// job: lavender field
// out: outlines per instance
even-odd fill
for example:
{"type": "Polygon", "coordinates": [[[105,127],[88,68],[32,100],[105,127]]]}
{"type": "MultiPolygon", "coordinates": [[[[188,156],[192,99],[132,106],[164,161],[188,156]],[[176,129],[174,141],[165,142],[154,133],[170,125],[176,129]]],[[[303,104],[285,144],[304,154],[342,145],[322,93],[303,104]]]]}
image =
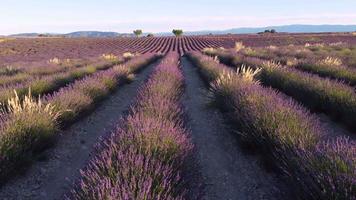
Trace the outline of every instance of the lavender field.
{"type": "MultiPolygon", "coordinates": [[[[155,37],[145,41],[141,39],[120,39],[119,43],[114,42],[99,51],[84,51],[82,56],[63,54],[50,50],[45,55],[40,51],[21,60],[11,55],[1,57],[0,84],[1,119],[0,124],[0,199],[66,199],[70,200],[133,199],[145,200],[188,199],[351,199],[356,199],[356,92],[356,46],[349,42],[322,40],[329,35],[323,33],[319,43],[310,43],[305,35],[290,35],[297,43],[283,44],[284,34],[273,36],[264,35],[265,43],[253,44],[244,41],[243,36],[204,36],[155,37]]],[[[55,44],[68,43],[61,51],[65,52],[76,39],[43,39],[55,44]]],[[[18,44],[22,40],[13,39],[0,43],[0,50],[18,44]]],[[[41,39],[26,39],[26,43],[37,40],[41,39]]]]}

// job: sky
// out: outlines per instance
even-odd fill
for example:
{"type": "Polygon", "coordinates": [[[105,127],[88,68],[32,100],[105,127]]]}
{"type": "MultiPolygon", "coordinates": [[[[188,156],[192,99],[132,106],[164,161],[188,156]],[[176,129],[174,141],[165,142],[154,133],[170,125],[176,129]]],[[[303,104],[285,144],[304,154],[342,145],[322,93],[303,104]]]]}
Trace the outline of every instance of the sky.
{"type": "Polygon", "coordinates": [[[53,33],[66,33],[76,31],[88,30],[130,32],[135,29],[141,29],[145,32],[168,32],[174,28],[179,28],[185,31],[208,30],[219,30],[242,27],[260,27],[274,25],[301,24],[356,24],[356,0],[177,0],[108,0],[0,0],[0,35],[6,35],[16,33],[30,32],[53,33]]]}

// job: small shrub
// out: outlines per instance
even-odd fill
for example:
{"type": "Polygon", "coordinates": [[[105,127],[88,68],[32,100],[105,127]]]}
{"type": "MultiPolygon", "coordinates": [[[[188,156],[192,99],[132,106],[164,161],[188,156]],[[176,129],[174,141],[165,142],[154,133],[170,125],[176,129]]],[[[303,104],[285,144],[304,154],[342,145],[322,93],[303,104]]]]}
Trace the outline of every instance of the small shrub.
{"type": "Polygon", "coordinates": [[[102,54],[101,58],[102,58],[109,61],[117,60],[118,58],[116,55],[112,54],[102,54]]]}
{"type": "Polygon", "coordinates": [[[93,104],[93,102],[91,98],[83,93],[77,90],[74,90],[72,87],[68,87],[63,89],[58,92],[57,92],[52,95],[46,97],[46,102],[48,102],[55,106],[56,110],[61,113],[62,113],[59,119],[60,122],[64,123],[64,124],[74,120],[75,119],[82,113],[86,110],[90,109],[93,104]]]}
{"type": "Polygon", "coordinates": [[[176,36],[180,36],[183,35],[183,30],[179,29],[173,29],[172,33],[176,36]]]}
{"type": "Polygon", "coordinates": [[[136,29],[138,30],[134,30],[133,32],[138,38],[141,34],[142,36],[143,31],[140,29],[136,29]]]}
{"type": "Polygon", "coordinates": [[[7,67],[1,68],[0,69],[0,75],[12,76],[12,75],[16,74],[21,71],[21,70],[17,68],[10,65],[5,66],[7,67]]]}
{"type": "Polygon", "coordinates": [[[79,91],[93,99],[94,101],[95,102],[101,99],[106,96],[109,92],[109,90],[106,86],[101,80],[99,76],[92,76],[94,77],[89,77],[83,80],[76,82],[75,86],[74,84],[74,89],[79,91]]]}
{"type": "Polygon", "coordinates": [[[22,163],[32,156],[33,152],[39,151],[51,144],[56,132],[58,128],[57,124],[57,120],[61,115],[52,104],[44,104],[41,99],[35,100],[30,91],[22,101],[15,91],[15,97],[8,100],[7,109],[1,113],[2,117],[1,125],[0,144],[0,176],[5,176],[7,172],[12,170],[14,163],[22,163]]]}
{"type": "Polygon", "coordinates": [[[342,65],[342,61],[340,59],[331,57],[327,57],[324,59],[319,61],[317,64],[321,65],[332,66],[340,66],[342,65]]]}
{"type": "Polygon", "coordinates": [[[245,47],[242,42],[236,42],[234,48],[235,51],[238,52],[244,49],[245,47]]]}
{"type": "Polygon", "coordinates": [[[55,57],[55,58],[50,59],[48,62],[49,63],[51,63],[59,65],[61,62],[61,60],[60,59],[55,57]]]}
{"type": "Polygon", "coordinates": [[[130,52],[126,52],[124,53],[123,54],[123,58],[126,60],[132,59],[135,55],[130,52]]]}

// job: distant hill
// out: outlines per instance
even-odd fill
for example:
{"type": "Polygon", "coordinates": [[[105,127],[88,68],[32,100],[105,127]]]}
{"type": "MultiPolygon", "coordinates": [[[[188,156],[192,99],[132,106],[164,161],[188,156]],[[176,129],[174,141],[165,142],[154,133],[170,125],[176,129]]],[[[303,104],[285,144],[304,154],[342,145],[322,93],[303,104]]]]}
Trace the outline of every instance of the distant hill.
{"type": "Polygon", "coordinates": [[[272,26],[260,28],[240,28],[228,30],[226,31],[233,33],[253,33],[262,32],[267,29],[274,29],[278,32],[299,33],[308,33],[329,32],[349,32],[356,31],[356,25],[299,25],[298,24],[294,25],[276,26],[272,26]]]}
{"type": "Polygon", "coordinates": [[[92,31],[77,31],[79,32],[74,32],[66,34],[63,35],[66,37],[95,37],[93,38],[102,37],[117,37],[122,35],[116,32],[108,32],[92,31]]]}
{"type": "Polygon", "coordinates": [[[187,32],[186,34],[192,35],[196,35],[215,34],[241,34],[256,33],[266,31],[264,30],[269,30],[274,29],[278,32],[297,33],[312,33],[333,32],[351,32],[356,31],[356,25],[308,25],[297,24],[293,25],[274,26],[262,27],[249,27],[237,28],[219,31],[218,30],[206,31],[201,31],[187,32]]]}
{"type": "MultiPolygon", "coordinates": [[[[297,24],[293,25],[276,26],[260,27],[254,27],[256,28],[251,27],[237,28],[225,30],[215,30],[193,31],[183,33],[186,35],[193,35],[222,34],[245,34],[262,32],[265,30],[275,29],[277,32],[298,33],[311,33],[334,32],[351,32],[356,31],[356,25],[308,25],[297,24]]],[[[131,37],[135,36],[131,33],[104,32],[98,31],[79,31],[65,34],[47,33],[25,33],[10,35],[12,37],[36,37],[40,36],[51,37],[68,37],[72,38],[83,37],[91,37],[95,38],[100,37],[131,37]]],[[[162,33],[155,33],[154,35],[164,36],[173,35],[172,33],[168,32],[164,32],[162,33]]],[[[142,35],[147,35],[146,33],[142,35]]]]}
{"type": "Polygon", "coordinates": [[[39,37],[37,36],[41,34],[36,33],[20,33],[18,34],[8,35],[11,37],[39,37]]]}
{"type": "Polygon", "coordinates": [[[80,31],[76,32],[73,32],[65,34],[49,33],[23,33],[10,35],[10,37],[41,37],[39,36],[46,37],[66,37],[70,38],[87,37],[95,38],[102,37],[114,37],[125,36],[129,37],[134,35],[132,34],[123,34],[115,32],[110,32],[92,31],[80,31]]]}

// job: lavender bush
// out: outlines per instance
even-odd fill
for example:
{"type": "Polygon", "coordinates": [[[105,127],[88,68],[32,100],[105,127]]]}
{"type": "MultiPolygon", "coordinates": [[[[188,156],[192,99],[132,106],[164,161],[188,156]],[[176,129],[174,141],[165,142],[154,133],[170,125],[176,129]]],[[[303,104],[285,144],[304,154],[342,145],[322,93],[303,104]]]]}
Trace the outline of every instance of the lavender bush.
{"type": "Polygon", "coordinates": [[[344,123],[352,129],[356,128],[354,121],[356,117],[356,95],[353,88],[339,81],[324,78],[304,72],[288,67],[283,67],[277,63],[271,62],[266,62],[257,58],[246,57],[242,56],[234,56],[234,54],[223,51],[214,50],[213,54],[210,50],[210,55],[216,55],[225,63],[232,66],[243,64],[257,68],[263,68],[258,78],[264,85],[273,87],[291,96],[303,104],[314,110],[324,112],[339,120],[344,123]]]}
{"type": "Polygon", "coordinates": [[[355,156],[355,146],[354,142],[343,138],[338,138],[331,140],[326,140],[324,136],[326,131],[320,124],[317,119],[304,108],[292,100],[270,88],[264,88],[252,79],[247,78],[244,74],[234,72],[225,66],[218,63],[213,59],[202,55],[198,53],[192,53],[188,56],[201,70],[203,77],[212,82],[211,87],[212,98],[230,114],[231,120],[237,124],[243,140],[253,144],[261,151],[265,157],[272,158],[275,162],[276,166],[297,186],[295,188],[303,199],[354,199],[356,195],[355,174],[356,167],[355,156]],[[208,76],[212,74],[216,74],[213,76],[208,76]]]}

